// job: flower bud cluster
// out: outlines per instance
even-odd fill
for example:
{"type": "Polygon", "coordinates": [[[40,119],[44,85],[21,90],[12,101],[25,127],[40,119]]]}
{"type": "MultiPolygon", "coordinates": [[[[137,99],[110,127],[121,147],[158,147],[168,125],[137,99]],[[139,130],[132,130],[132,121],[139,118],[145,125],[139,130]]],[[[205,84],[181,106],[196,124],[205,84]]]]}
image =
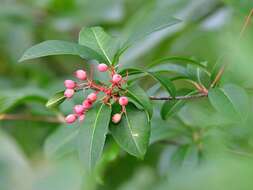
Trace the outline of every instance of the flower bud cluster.
{"type": "Polygon", "coordinates": [[[94,91],[88,95],[83,101],[82,104],[75,105],[73,109],[73,113],[66,116],[65,119],[66,123],[70,124],[74,123],[78,119],[81,123],[85,118],[86,112],[91,109],[93,105],[97,100],[109,105],[111,107],[111,101],[117,102],[122,107],[122,111],[113,115],[112,118],[112,122],[119,123],[121,119],[122,113],[125,112],[125,107],[128,103],[128,98],[124,96],[120,96],[119,92],[122,88],[121,89],[122,85],[125,81],[121,75],[115,72],[114,66],[109,67],[105,64],[102,63],[97,66],[97,70],[100,72],[109,72],[111,78],[110,85],[100,84],[96,84],[93,80],[88,78],[86,71],[82,70],[77,70],[75,73],[75,78],[78,79],[78,82],[71,80],[65,80],[64,85],[66,88],[64,95],[67,99],[71,99],[78,90],[85,89],[90,89],[94,91]],[[98,100],[98,94],[100,93],[104,95],[100,100],[98,100]]]}

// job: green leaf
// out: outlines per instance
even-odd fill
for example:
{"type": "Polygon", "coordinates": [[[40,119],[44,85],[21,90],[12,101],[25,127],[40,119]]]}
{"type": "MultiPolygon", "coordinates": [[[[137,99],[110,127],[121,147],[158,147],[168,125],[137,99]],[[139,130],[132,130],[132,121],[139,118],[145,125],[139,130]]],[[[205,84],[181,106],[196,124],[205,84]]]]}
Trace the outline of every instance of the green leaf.
{"type": "Polygon", "coordinates": [[[152,117],[151,122],[151,129],[150,144],[164,140],[172,140],[178,137],[184,136],[186,132],[184,127],[182,127],[183,124],[176,120],[177,119],[172,118],[169,120],[162,120],[160,116],[158,115],[156,115],[152,117]]]}
{"type": "Polygon", "coordinates": [[[144,71],[138,68],[127,68],[122,70],[118,73],[121,74],[123,76],[128,76],[126,75],[130,76],[133,75],[140,74],[144,73],[144,71]]]}
{"type": "Polygon", "coordinates": [[[199,154],[196,146],[195,145],[187,144],[185,145],[183,145],[176,149],[176,151],[172,154],[170,162],[171,168],[172,169],[178,170],[180,168],[187,168],[197,166],[197,165],[199,161],[199,154]]]}
{"type": "Polygon", "coordinates": [[[0,91],[0,113],[6,112],[14,107],[27,102],[40,102],[45,103],[47,100],[47,94],[42,91],[38,89],[32,88],[20,88],[18,89],[12,90],[8,90],[0,91]]]}
{"type": "Polygon", "coordinates": [[[170,95],[174,97],[176,92],[176,89],[174,85],[168,77],[163,76],[159,73],[151,72],[149,72],[150,77],[151,76],[161,84],[167,91],[167,93],[168,91],[170,95]]]}
{"type": "Polygon", "coordinates": [[[79,142],[79,153],[81,160],[87,168],[88,170],[92,170],[95,167],[101,156],[104,147],[107,131],[108,133],[108,127],[111,116],[111,108],[104,104],[98,104],[89,111],[87,112],[85,121],[82,125],[78,136],[79,142]]]}
{"type": "Polygon", "coordinates": [[[93,50],[86,46],[82,46],[75,43],[68,42],[56,40],[48,40],[50,41],[45,41],[34,46],[25,51],[23,55],[20,59],[19,62],[20,62],[31,59],[48,56],[55,55],[77,55],[84,59],[91,60],[95,59],[99,61],[102,61],[103,59],[100,55],[93,50]]]}
{"type": "MultiPolygon", "coordinates": [[[[187,76],[187,72],[186,68],[180,65],[172,64],[167,64],[165,65],[157,65],[148,69],[147,72],[166,73],[173,73],[178,74],[183,76],[187,76]]],[[[122,70],[121,69],[120,74],[123,76],[129,75],[128,76],[141,74],[145,74],[145,70],[138,68],[126,68],[122,70]]]]}
{"type": "Polygon", "coordinates": [[[172,96],[175,96],[176,89],[174,85],[171,81],[170,78],[164,76],[159,72],[151,72],[143,70],[136,68],[130,68],[128,73],[128,69],[125,69],[120,72],[123,76],[127,75],[127,72],[128,74],[128,75],[141,74],[145,74],[140,77],[140,78],[145,76],[147,75],[151,77],[155,80],[160,83],[162,87],[164,87],[167,92],[172,96]]]}
{"type": "Polygon", "coordinates": [[[178,23],[181,22],[181,21],[169,15],[167,8],[157,8],[153,6],[148,6],[147,8],[145,7],[142,11],[138,11],[138,13],[132,17],[124,30],[123,34],[124,40],[121,46],[122,51],[123,51],[129,46],[137,41],[154,32],[161,30],[178,23]]]}
{"type": "Polygon", "coordinates": [[[198,66],[194,65],[187,65],[187,69],[188,77],[192,80],[198,83],[198,84],[202,84],[203,85],[206,87],[208,87],[210,84],[210,73],[205,70],[202,68],[198,66]]]}
{"type": "Polygon", "coordinates": [[[145,111],[142,111],[136,108],[133,104],[129,103],[126,108],[126,113],[123,114],[120,123],[116,124],[112,123],[110,124],[110,128],[112,135],[117,143],[121,146],[120,147],[130,154],[137,157],[142,158],[143,158],[146,152],[147,148],[149,144],[150,130],[150,123],[148,117],[148,116],[145,111]]]}
{"type": "Polygon", "coordinates": [[[171,57],[165,57],[157,60],[153,62],[149,65],[149,68],[151,68],[157,65],[173,63],[174,64],[186,65],[190,64],[198,66],[203,68],[207,68],[206,67],[203,63],[204,62],[198,61],[190,58],[184,57],[180,57],[175,56],[171,57]]]}
{"type": "Polygon", "coordinates": [[[249,106],[249,100],[248,96],[244,90],[240,87],[233,84],[228,84],[221,88],[216,88],[209,90],[208,97],[210,102],[217,111],[221,114],[225,116],[226,116],[232,120],[236,120],[239,119],[243,120],[248,116],[249,106]]]}
{"type": "Polygon", "coordinates": [[[64,91],[62,91],[57,93],[52,97],[50,98],[46,104],[46,107],[51,108],[59,106],[59,105],[65,101],[66,97],[64,95],[64,91]]]}
{"type": "Polygon", "coordinates": [[[110,36],[100,27],[93,27],[91,28],[84,28],[80,31],[79,36],[79,44],[82,45],[86,46],[90,48],[95,51],[102,56],[104,62],[111,65],[114,64],[114,57],[118,50],[118,43],[116,39],[110,36]]]}
{"type": "Polygon", "coordinates": [[[63,125],[61,126],[53,133],[46,139],[44,146],[44,151],[47,157],[50,158],[60,158],[66,154],[72,152],[76,150],[77,144],[77,137],[79,132],[79,128],[77,124],[71,128],[68,128],[67,125],[63,125]]]}
{"type": "Polygon", "coordinates": [[[136,84],[133,84],[128,87],[127,88],[127,93],[126,95],[135,101],[143,107],[149,114],[149,118],[151,118],[153,113],[153,109],[152,104],[149,98],[146,93],[140,86],[136,84]]]}
{"type": "Polygon", "coordinates": [[[148,69],[148,71],[153,72],[157,72],[166,73],[171,74],[169,73],[177,74],[181,76],[187,76],[187,71],[185,67],[181,65],[173,64],[160,64],[162,65],[157,65],[148,69]]]}
{"type": "MultiPolygon", "coordinates": [[[[165,101],[165,102],[162,107],[161,110],[161,117],[165,120],[169,118],[171,116],[179,111],[184,105],[186,101],[187,100],[171,100],[165,101]]],[[[194,92],[190,92],[184,95],[187,96],[192,95],[196,93],[196,91],[192,91],[194,92]]]]}

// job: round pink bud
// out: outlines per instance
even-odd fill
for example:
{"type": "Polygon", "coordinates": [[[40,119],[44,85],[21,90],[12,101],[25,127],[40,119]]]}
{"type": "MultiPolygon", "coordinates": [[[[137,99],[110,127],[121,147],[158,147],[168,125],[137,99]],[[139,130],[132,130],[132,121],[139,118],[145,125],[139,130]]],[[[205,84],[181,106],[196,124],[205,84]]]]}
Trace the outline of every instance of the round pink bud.
{"type": "Polygon", "coordinates": [[[81,122],[85,119],[85,115],[83,114],[82,113],[79,117],[79,122],[81,122]]]}
{"type": "Polygon", "coordinates": [[[88,95],[87,98],[89,101],[94,102],[96,101],[97,97],[96,93],[92,93],[88,95]]]}
{"type": "Polygon", "coordinates": [[[106,72],[108,70],[108,66],[106,64],[102,63],[103,64],[99,64],[97,67],[100,72],[106,72]]]}
{"type": "Polygon", "coordinates": [[[64,82],[64,86],[68,89],[74,89],[76,87],[76,83],[72,80],[65,80],[64,82]]]}
{"type": "Polygon", "coordinates": [[[65,119],[66,123],[71,124],[75,122],[77,118],[75,114],[69,114],[69,115],[65,117],[65,119]]]}
{"type": "Polygon", "coordinates": [[[118,83],[122,80],[122,76],[118,74],[114,74],[112,78],[113,83],[118,83]]]}
{"type": "Polygon", "coordinates": [[[112,118],[112,122],[115,123],[115,124],[120,122],[121,118],[121,114],[117,113],[113,115],[112,118]]]}
{"type": "Polygon", "coordinates": [[[74,112],[77,114],[82,114],[84,111],[85,110],[83,105],[75,105],[74,108],[74,112]]]}
{"type": "Polygon", "coordinates": [[[119,104],[122,106],[126,106],[128,103],[128,98],[124,96],[123,96],[119,98],[119,104]]]}
{"type": "Polygon", "coordinates": [[[81,80],[86,80],[87,79],[87,75],[85,71],[83,70],[77,70],[75,73],[76,78],[80,79],[81,80]]]}
{"type": "Polygon", "coordinates": [[[64,96],[67,98],[71,98],[74,94],[75,91],[72,89],[66,89],[64,92],[64,96]]]}
{"type": "Polygon", "coordinates": [[[83,105],[84,109],[90,109],[92,106],[92,102],[87,99],[83,101],[83,105]]]}

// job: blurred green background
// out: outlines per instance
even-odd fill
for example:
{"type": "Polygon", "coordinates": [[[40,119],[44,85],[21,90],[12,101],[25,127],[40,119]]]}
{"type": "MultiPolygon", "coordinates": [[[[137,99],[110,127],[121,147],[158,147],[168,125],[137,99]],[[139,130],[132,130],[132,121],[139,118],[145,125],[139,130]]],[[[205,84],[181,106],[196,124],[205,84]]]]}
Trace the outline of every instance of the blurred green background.
{"type": "MultiPolygon", "coordinates": [[[[138,189],[205,190],[243,190],[253,190],[253,158],[252,101],[253,77],[252,73],[253,25],[252,21],[242,38],[238,40],[239,34],[245,19],[253,7],[253,0],[73,0],[0,0],[0,190],[77,190],[108,189],[133,190],[138,189]],[[244,122],[231,122],[215,112],[206,99],[198,100],[187,103],[177,115],[166,121],[161,120],[157,113],[152,121],[151,145],[144,160],[139,160],[119,150],[112,139],[108,140],[107,147],[96,176],[89,176],[82,170],[82,166],[71,153],[60,159],[50,157],[50,152],[66,144],[60,139],[50,138],[59,128],[61,133],[68,133],[69,126],[60,129],[60,124],[42,119],[55,117],[61,113],[47,109],[44,105],[48,97],[63,89],[63,80],[70,77],[76,68],[87,68],[88,64],[79,58],[72,56],[53,56],[22,63],[17,62],[24,51],[31,46],[45,40],[57,39],[77,42],[79,29],[84,26],[102,26],[110,33],[117,36],[130,19],[134,19],[134,15],[152,3],[158,7],[169,7],[168,15],[172,15],[184,22],[153,34],[132,46],[124,55],[120,61],[123,66],[144,66],[156,59],[166,56],[184,56],[206,61],[211,70],[217,62],[225,62],[229,64],[220,84],[233,83],[245,88],[250,98],[250,109],[248,119],[244,122]],[[6,120],[6,115],[12,116],[6,120]]],[[[74,102],[66,102],[61,107],[60,111],[64,114],[69,112],[74,102]]],[[[158,112],[160,104],[154,103],[158,112]]],[[[144,87],[151,84],[146,82],[144,87]]]]}

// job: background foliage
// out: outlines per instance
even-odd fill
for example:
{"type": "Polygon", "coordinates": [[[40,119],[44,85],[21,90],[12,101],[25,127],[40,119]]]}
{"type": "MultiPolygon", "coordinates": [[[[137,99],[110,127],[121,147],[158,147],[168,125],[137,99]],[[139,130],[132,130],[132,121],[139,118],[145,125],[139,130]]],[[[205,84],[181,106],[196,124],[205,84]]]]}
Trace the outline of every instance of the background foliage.
{"type": "MultiPolygon", "coordinates": [[[[252,23],[239,41],[238,39],[241,27],[253,4],[251,0],[160,0],[156,1],[138,0],[36,0],[1,0],[0,13],[0,148],[0,189],[6,190],[19,189],[29,190],[109,189],[195,189],[252,189],[252,182],[253,132],[251,128],[252,118],[252,48],[252,23]],[[174,16],[184,22],[152,34],[129,48],[120,60],[122,68],[135,66],[146,68],[155,60],[170,56],[189,57],[200,62],[213,74],[222,63],[228,64],[218,87],[210,91],[209,98],[166,103],[170,105],[163,106],[163,102],[153,101],[154,111],[151,123],[151,133],[150,146],[143,160],[133,157],[120,149],[113,139],[109,137],[101,160],[93,175],[89,174],[73,152],[78,126],[64,126],[52,120],[62,113],[66,114],[81,97],[77,97],[71,102],[65,102],[60,106],[60,110],[52,110],[45,107],[48,97],[63,89],[63,80],[69,77],[76,68],[84,68],[88,69],[89,65],[77,56],[53,56],[29,61],[25,63],[18,63],[19,58],[27,48],[42,41],[55,39],[76,42],[81,27],[101,26],[108,32],[116,36],[122,34],[128,37],[129,33],[125,27],[138,29],[134,37],[139,38],[138,33],[148,33],[148,27],[137,23],[143,19],[152,19],[157,14],[149,7],[153,4],[160,10],[166,10],[166,14],[174,16]],[[6,119],[7,114],[15,117],[6,119]],[[162,116],[164,120],[159,115],[162,107],[162,116]],[[168,108],[174,110],[169,113],[168,108]]],[[[157,90],[156,86],[149,88],[155,81],[149,78],[145,78],[140,82],[148,94],[160,96],[167,94],[162,90],[157,90]]],[[[197,69],[189,66],[186,71],[191,73],[194,80],[198,80],[202,83],[207,83],[204,72],[196,79],[194,73],[197,69]]],[[[189,88],[188,84],[177,81],[177,89],[189,88]]],[[[185,72],[184,68],[178,67],[177,71],[185,72]]]]}

